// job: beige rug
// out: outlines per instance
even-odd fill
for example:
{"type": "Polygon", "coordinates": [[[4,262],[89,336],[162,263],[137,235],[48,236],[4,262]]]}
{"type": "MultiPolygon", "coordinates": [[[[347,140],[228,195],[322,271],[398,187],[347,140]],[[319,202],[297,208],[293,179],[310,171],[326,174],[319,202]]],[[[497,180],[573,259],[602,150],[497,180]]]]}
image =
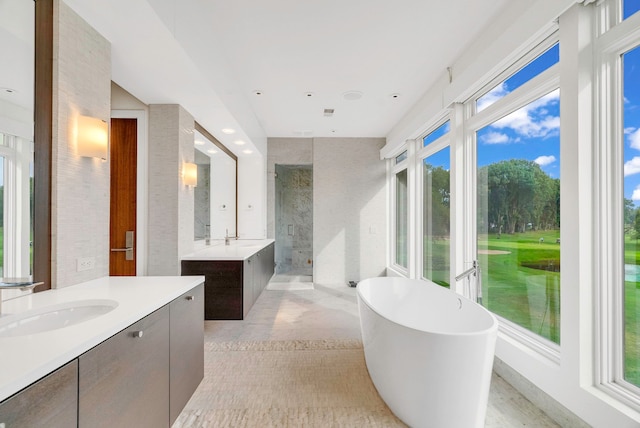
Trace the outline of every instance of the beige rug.
{"type": "Polygon", "coordinates": [[[293,291],[310,290],[314,290],[313,282],[270,282],[266,288],[267,290],[278,291],[293,291]]]}
{"type": "Polygon", "coordinates": [[[173,427],[404,427],[405,425],[394,416],[376,392],[367,372],[361,342],[356,340],[323,340],[313,341],[298,340],[294,341],[278,341],[205,343],[205,378],[173,427]]]}

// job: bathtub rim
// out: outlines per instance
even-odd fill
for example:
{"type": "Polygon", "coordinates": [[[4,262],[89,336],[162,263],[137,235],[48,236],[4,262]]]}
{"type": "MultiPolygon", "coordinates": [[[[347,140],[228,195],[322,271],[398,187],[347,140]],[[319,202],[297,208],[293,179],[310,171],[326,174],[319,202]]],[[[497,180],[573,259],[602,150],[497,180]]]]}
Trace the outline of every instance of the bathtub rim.
{"type": "Polygon", "coordinates": [[[411,282],[423,282],[430,286],[438,287],[451,293],[462,301],[479,306],[481,310],[485,311],[491,318],[493,322],[490,327],[484,329],[467,332],[440,332],[421,329],[404,324],[385,316],[375,309],[366,298],[362,296],[358,287],[356,287],[358,301],[363,303],[378,316],[391,323],[400,327],[408,329],[424,334],[438,336],[457,336],[461,337],[474,336],[479,336],[497,334],[499,327],[499,320],[493,313],[483,306],[467,298],[441,286],[427,279],[413,279],[401,277],[375,277],[362,280],[359,284],[368,280],[375,279],[393,278],[411,282]]]}

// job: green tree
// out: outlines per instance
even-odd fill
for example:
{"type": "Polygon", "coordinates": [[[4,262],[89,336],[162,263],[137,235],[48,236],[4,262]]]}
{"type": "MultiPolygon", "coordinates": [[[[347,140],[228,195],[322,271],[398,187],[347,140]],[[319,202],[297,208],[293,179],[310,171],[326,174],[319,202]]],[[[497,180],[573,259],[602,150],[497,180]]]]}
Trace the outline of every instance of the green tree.
{"type": "Polygon", "coordinates": [[[499,234],[504,232],[511,234],[525,231],[530,223],[534,229],[551,229],[559,227],[560,181],[548,176],[535,162],[521,159],[512,159],[494,163],[481,168],[478,175],[479,221],[479,230],[493,231],[499,234]],[[486,206],[481,205],[486,201],[486,206]]]}

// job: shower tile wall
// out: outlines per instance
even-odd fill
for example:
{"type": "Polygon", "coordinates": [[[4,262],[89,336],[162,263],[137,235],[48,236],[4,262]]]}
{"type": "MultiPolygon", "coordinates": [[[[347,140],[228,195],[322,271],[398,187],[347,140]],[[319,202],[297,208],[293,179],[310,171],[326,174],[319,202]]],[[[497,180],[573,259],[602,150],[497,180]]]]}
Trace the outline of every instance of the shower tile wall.
{"type": "Polygon", "coordinates": [[[277,198],[276,209],[276,251],[277,273],[294,273],[300,275],[312,275],[313,243],[312,233],[313,229],[313,192],[312,182],[313,172],[311,166],[292,166],[276,165],[276,194],[277,198]]]}

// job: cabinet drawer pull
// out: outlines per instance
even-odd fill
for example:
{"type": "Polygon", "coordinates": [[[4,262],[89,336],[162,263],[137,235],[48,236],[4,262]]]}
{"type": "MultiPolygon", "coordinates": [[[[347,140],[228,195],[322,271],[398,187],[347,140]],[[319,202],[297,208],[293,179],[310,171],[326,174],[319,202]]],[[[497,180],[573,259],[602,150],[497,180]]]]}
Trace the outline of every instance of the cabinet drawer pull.
{"type": "Polygon", "coordinates": [[[195,296],[191,295],[187,296],[184,298],[188,301],[191,301],[195,300],[195,296]]]}
{"type": "Polygon", "coordinates": [[[141,338],[143,336],[144,332],[141,330],[139,331],[135,331],[131,333],[132,337],[137,338],[141,338]]]}

